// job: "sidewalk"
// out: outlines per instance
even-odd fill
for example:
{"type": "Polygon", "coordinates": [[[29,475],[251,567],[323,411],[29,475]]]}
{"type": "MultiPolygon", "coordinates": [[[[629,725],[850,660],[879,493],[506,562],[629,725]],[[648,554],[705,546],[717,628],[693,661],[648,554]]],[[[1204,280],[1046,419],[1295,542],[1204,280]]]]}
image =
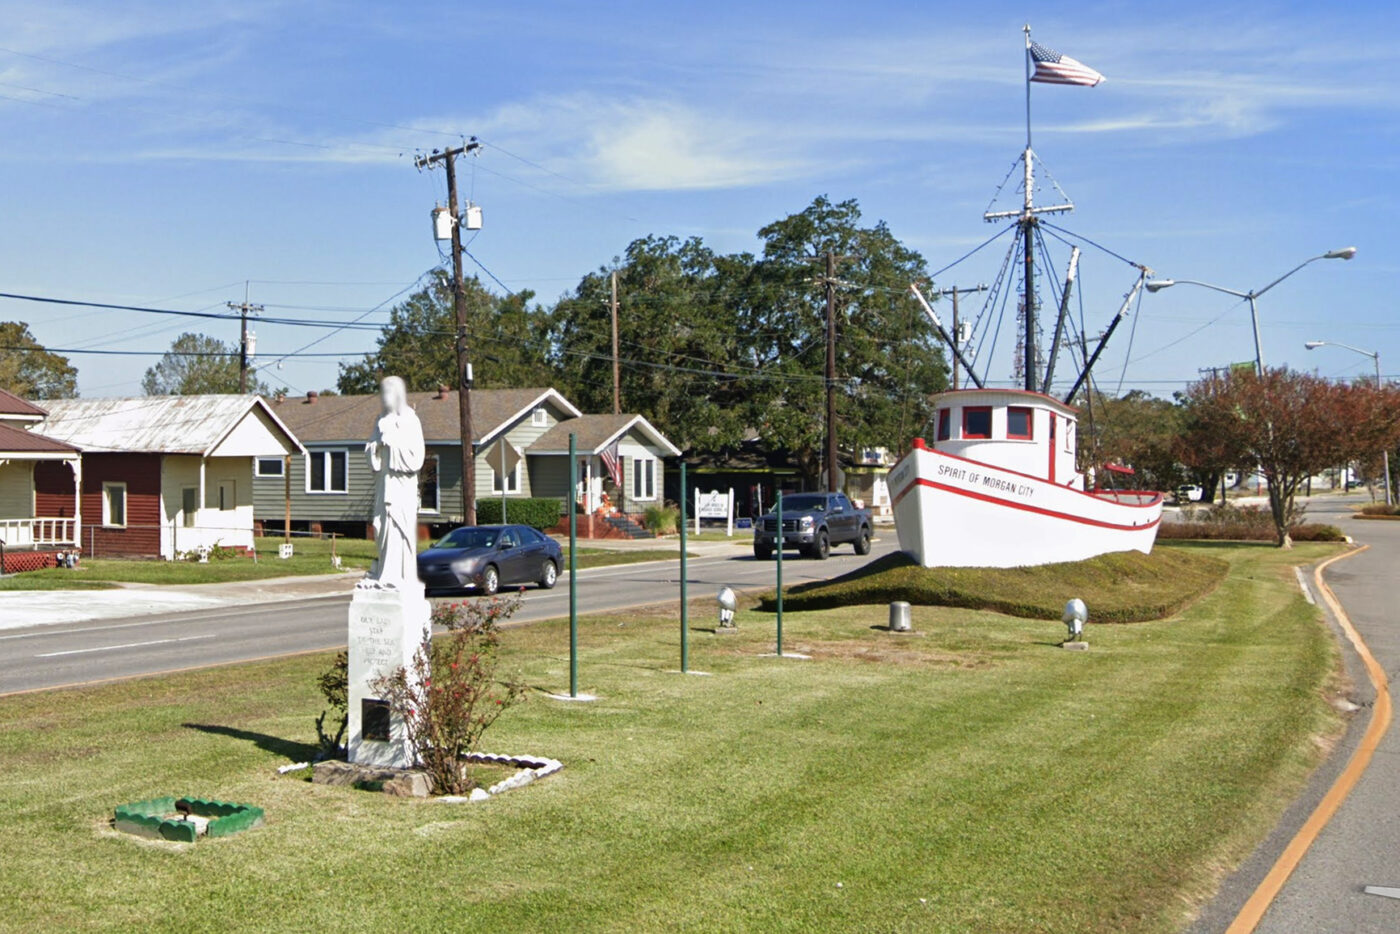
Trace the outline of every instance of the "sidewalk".
{"type": "Polygon", "coordinates": [[[32,626],[94,621],[140,616],[348,595],[362,575],[356,571],[330,575],[294,576],[247,581],[179,586],[144,584],[125,584],[110,590],[0,591],[0,630],[32,626]]]}

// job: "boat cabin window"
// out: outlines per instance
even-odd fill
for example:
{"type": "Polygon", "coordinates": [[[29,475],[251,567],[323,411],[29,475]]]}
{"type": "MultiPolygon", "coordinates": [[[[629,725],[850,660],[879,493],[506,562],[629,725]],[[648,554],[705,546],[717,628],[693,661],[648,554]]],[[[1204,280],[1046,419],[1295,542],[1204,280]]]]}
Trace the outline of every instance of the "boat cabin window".
{"type": "Polygon", "coordinates": [[[942,408],[937,411],[937,424],[936,441],[946,441],[950,439],[951,435],[951,410],[947,408],[942,408]]]}
{"type": "Polygon", "coordinates": [[[1019,406],[1010,406],[1007,410],[1007,439],[1022,440],[1033,440],[1033,423],[1032,408],[1019,406]]]}
{"type": "Polygon", "coordinates": [[[992,411],[990,406],[967,406],[962,409],[962,439],[990,439],[992,435],[992,411]]]}

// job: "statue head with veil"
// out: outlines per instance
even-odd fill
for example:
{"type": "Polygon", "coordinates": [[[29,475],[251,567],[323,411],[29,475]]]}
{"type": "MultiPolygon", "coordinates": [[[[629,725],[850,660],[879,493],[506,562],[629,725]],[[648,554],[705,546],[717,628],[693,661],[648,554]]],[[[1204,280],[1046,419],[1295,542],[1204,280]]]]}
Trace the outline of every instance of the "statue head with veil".
{"type": "Polygon", "coordinates": [[[400,377],[390,375],[382,381],[380,391],[382,409],[365,449],[369,466],[374,475],[374,494],[372,520],[378,557],[374,567],[358,586],[362,588],[396,590],[421,586],[417,573],[416,550],[419,503],[418,474],[424,462],[425,446],[421,422],[408,403],[406,385],[400,377]]]}

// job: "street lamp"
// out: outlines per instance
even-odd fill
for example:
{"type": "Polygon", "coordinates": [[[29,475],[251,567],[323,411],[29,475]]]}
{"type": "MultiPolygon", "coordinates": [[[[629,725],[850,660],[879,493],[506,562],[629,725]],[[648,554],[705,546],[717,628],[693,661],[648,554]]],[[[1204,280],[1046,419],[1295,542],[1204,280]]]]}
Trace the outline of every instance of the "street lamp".
{"type": "Polygon", "coordinates": [[[1196,280],[1184,279],[1162,279],[1150,280],[1144,284],[1149,292],[1154,293],[1178,284],[1187,284],[1199,286],[1248,300],[1252,319],[1255,348],[1255,363],[1257,375],[1263,376],[1264,367],[1262,346],[1256,300],[1274,287],[1306,266],[1318,260],[1329,259],[1351,260],[1358,250],[1351,246],[1334,250],[1309,258],[1261,288],[1248,291],[1242,291],[1196,280]]]}
{"type": "MultiPolygon", "coordinates": [[[[1305,342],[1305,348],[1310,351],[1325,346],[1336,346],[1369,357],[1374,361],[1376,385],[1379,390],[1383,386],[1379,351],[1368,351],[1342,342],[1314,340],[1305,342]]],[[[1388,449],[1384,449],[1383,454],[1385,481],[1385,502],[1387,506],[1392,505],[1391,475],[1388,449]]]]}

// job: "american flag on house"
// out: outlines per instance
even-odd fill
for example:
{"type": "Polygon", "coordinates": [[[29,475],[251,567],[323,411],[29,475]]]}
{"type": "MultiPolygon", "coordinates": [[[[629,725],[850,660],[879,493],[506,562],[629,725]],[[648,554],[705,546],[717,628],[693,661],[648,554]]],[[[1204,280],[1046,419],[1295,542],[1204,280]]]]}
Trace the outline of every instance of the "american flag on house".
{"type": "Polygon", "coordinates": [[[614,441],[611,445],[603,449],[599,454],[604,466],[613,482],[620,488],[623,484],[623,469],[618,442],[614,441]]]}
{"type": "Polygon", "coordinates": [[[1070,57],[1045,47],[1032,41],[1028,50],[1034,69],[1029,80],[1033,82],[1093,87],[1105,80],[1103,75],[1097,71],[1070,57]]]}

